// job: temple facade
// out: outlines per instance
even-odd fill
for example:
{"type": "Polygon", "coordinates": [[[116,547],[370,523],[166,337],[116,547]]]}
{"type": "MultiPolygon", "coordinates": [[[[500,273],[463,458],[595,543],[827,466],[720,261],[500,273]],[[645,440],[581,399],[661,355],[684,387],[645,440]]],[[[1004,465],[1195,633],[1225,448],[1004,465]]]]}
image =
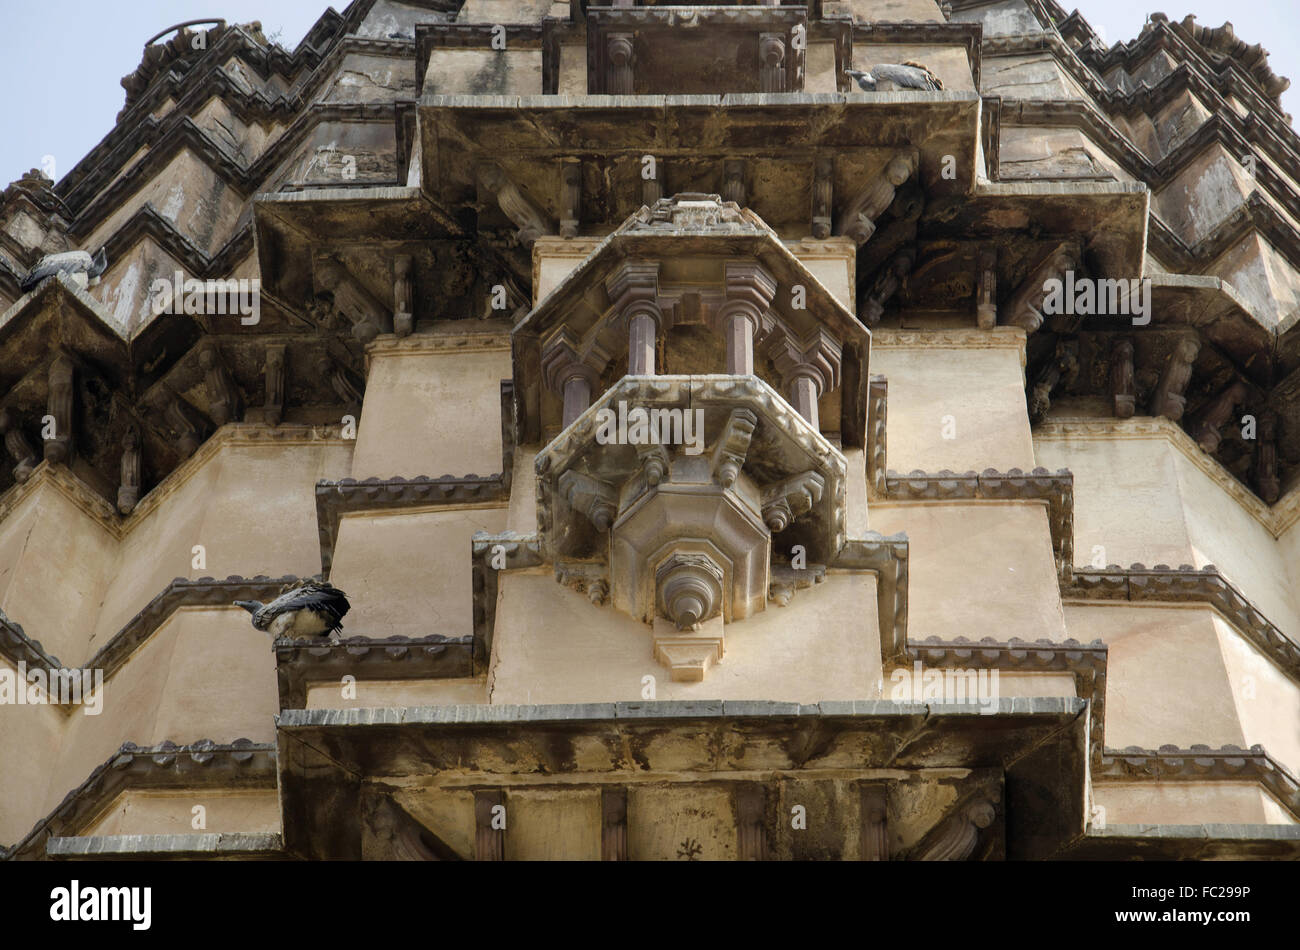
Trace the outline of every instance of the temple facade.
{"type": "Polygon", "coordinates": [[[495,860],[964,860],[1300,857],[1300,146],[1265,51],[1220,28],[1154,14],[1138,38],[1111,46],[1052,0],[818,0],[750,5],[561,0],[359,0],[322,16],[293,51],[267,39],[258,24],[183,24],[147,45],[112,131],[58,183],[33,170],[0,194],[0,851],[9,860],[152,858],[495,860]],[[349,597],[341,639],[271,639],[234,601],[268,601],[313,577],[349,597]],[[104,250],[102,265],[40,276],[51,255],[104,250]]]}

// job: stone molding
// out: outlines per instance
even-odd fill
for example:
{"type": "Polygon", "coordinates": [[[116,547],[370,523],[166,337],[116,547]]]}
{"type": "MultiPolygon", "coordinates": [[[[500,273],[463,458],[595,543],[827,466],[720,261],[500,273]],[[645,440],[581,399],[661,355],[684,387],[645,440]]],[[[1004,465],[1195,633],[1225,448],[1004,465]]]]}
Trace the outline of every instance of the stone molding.
{"type": "Polygon", "coordinates": [[[492,535],[480,532],[471,541],[474,644],[473,650],[474,674],[485,672],[490,662],[495,622],[499,571],[536,567],[544,562],[538,535],[523,535],[515,533],[492,535]],[[494,568],[491,562],[497,554],[505,557],[505,568],[494,568]]]}
{"type": "Polygon", "coordinates": [[[935,330],[901,330],[886,328],[877,328],[872,331],[872,348],[886,347],[900,349],[948,349],[1017,347],[1019,351],[1021,368],[1025,369],[1027,335],[1021,327],[999,326],[989,329],[965,328],[954,328],[935,330]]]}
{"type": "Polygon", "coordinates": [[[904,533],[887,536],[869,531],[866,538],[848,540],[828,567],[841,569],[875,571],[877,575],[877,609],[883,662],[887,665],[905,659],[907,647],[908,591],[908,539],[904,533]]]}
{"type": "Polygon", "coordinates": [[[890,501],[936,500],[1045,500],[1048,504],[1048,520],[1059,576],[1067,583],[1073,568],[1073,474],[1068,470],[1062,469],[1054,473],[1040,467],[1028,473],[1015,468],[1003,473],[990,468],[979,474],[973,471],[958,474],[948,470],[932,473],[916,470],[904,475],[891,470],[886,475],[886,499],[890,501]]]}
{"type": "Polygon", "coordinates": [[[323,577],[328,580],[341,519],[344,514],[446,506],[477,507],[500,507],[509,499],[502,473],[484,476],[473,474],[462,476],[445,475],[435,478],[420,476],[408,479],[404,477],[356,479],[347,478],[336,481],[323,480],[316,482],[315,491],[323,577]]]}
{"type": "Polygon", "coordinates": [[[277,833],[225,833],[93,836],[89,837],[50,837],[46,844],[46,856],[53,859],[102,861],[115,859],[182,860],[208,859],[283,860],[285,856],[282,834],[277,833]]]}
{"type": "Polygon", "coordinates": [[[1300,822],[1300,782],[1258,743],[1247,750],[1231,744],[1215,749],[1201,743],[1184,748],[1167,743],[1155,751],[1131,745],[1122,750],[1109,749],[1098,759],[1093,760],[1091,771],[1095,784],[1127,784],[1137,781],[1169,782],[1190,781],[1202,782],[1210,781],[1251,783],[1261,785],[1295,818],[1300,822]]]}
{"type": "Polygon", "coordinates": [[[1236,629],[1295,682],[1300,685],[1300,646],[1269,620],[1230,582],[1211,564],[1199,570],[1190,565],[1181,565],[1177,570],[1161,564],[1151,568],[1135,563],[1127,571],[1115,564],[1105,569],[1076,568],[1071,584],[1062,586],[1062,601],[1094,602],[1098,601],[1196,603],[1212,606],[1236,629]]]}
{"type": "Polygon", "coordinates": [[[143,747],[128,742],[98,766],[19,842],[0,854],[0,858],[22,860],[38,859],[44,856],[44,844],[49,838],[73,835],[101,813],[125,790],[140,788],[202,788],[215,790],[243,788],[276,789],[276,745],[240,738],[228,743],[218,743],[206,738],[182,746],[169,741],[143,747]]]}
{"type": "Polygon", "coordinates": [[[1165,438],[1277,539],[1300,518],[1300,488],[1294,489],[1270,506],[1231,474],[1215,459],[1204,452],[1181,426],[1163,417],[1136,417],[1127,418],[1051,417],[1034,427],[1033,440],[1069,441],[1083,439],[1095,440],[1165,438]]]}
{"type": "Polygon", "coordinates": [[[432,635],[422,637],[347,638],[337,643],[307,643],[290,639],[277,640],[274,645],[276,657],[280,708],[306,708],[307,695],[311,686],[340,681],[343,675],[353,675],[360,682],[454,678],[465,678],[473,675],[473,636],[452,637],[432,635]]]}

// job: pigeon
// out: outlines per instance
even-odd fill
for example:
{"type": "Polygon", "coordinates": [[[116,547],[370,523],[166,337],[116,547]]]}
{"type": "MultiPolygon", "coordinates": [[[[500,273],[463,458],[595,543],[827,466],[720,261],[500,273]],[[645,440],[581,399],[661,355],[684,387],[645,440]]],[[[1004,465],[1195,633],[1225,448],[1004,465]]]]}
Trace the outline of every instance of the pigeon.
{"type": "Polygon", "coordinates": [[[35,288],[45,279],[59,273],[67,275],[81,290],[97,283],[100,276],[107,267],[106,252],[102,247],[93,258],[88,252],[81,250],[58,253],[44,256],[20,284],[20,290],[25,293],[35,288]]]}
{"type": "Polygon", "coordinates": [[[930,91],[939,91],[944,89],[942,81],[927,68],[921,64],[909,61],[902,64],[877,64],[868,72],[849,69],[844,72],[854,79],[863,91],[876,92],[878,81],[885,80],[890,81],[902,89],[930,91]]]}
{"type": "Polygon", "coordinates": [[[256,629],[270,633],[275,638],[309,639],[315,637],[329,637],[333,639],[342,626],[341,619],[351,607],[345,594],[328,583],[309,581],[304,584],[281,595],[266,605],[256,601],[234,601],[235,605],[242,607],[252,615],[252,624],[256,629]]]}

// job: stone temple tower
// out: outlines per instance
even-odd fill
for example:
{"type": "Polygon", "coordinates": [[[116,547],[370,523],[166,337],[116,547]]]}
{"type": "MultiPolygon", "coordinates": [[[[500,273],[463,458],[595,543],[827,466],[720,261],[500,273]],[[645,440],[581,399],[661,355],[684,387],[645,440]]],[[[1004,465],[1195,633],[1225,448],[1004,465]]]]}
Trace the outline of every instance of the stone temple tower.
{"type": "Polygon", "coordinates": [[[182,24],[148,44],[113,129],[58,183],[33,170],[0,194],[0,853],[9,860],[151,857],[691,860],[1300,857],[1300,148],[1266,52],[1221,29],[1155,14],[1135,40],[1107,47],[1084,20],[1048,0],[826,0],[668,5],[640,0],[356,0],[322,16],[293,51],[267,40],[258,24],[182,24]],[[312,577],[347,592],[342,640],[271,640],[233,601],[266,601],[312,577]]]}

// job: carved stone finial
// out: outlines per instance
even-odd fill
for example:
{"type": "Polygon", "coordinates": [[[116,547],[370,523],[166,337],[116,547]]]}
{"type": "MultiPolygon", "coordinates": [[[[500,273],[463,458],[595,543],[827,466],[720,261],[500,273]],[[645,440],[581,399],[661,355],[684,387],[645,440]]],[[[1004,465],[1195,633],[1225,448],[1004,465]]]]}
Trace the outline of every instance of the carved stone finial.
{"type": "Polygon", "coordinates": [[[656,571],[656,598],[660,614],[674,623],[679,630],[689,630],[720,612],[722,607],[722,591],[723,571],[708,555],[678,552],[668,557],[656,571]]]}
{"type": "Polygon", "coordinates": [[[16,464],[13,470],[14,479],[19,483],[23,483],[29,478],[37,463],[35,452],[23,434],[16,413],[10,408],[0,409],[0,432],[4,437],[4,444],[10,456],[16,464]]]}
{"type": "Polygon", "coordinates": [[[1181,419],[1186,406],[1185,390],[1192,377],[1193,365],[1198,355],[1200,346],[1199,339],[1193,336],[1187,336],[1180,339],[1170,357],[1152,398],[1152,414],[1164,416],[1176,422],[1181,419]]]}

